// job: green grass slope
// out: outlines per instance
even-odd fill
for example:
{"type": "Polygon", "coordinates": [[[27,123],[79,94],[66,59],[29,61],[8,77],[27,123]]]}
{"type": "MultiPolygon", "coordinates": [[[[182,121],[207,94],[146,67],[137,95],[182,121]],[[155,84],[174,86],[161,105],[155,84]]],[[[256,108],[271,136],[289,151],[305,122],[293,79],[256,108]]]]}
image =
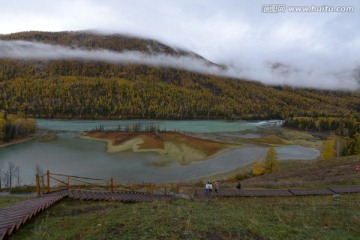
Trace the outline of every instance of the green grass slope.
{"type": "Polygon", "coordinates": [[[163,202],[129,204],[66,200],[37,217],[15,234],[11,239],[70,239],[107,239],[207,239],[303,239],[357,239],[360,233],[358,226],[360,220],[359,213],[360,209],[359,200],[360,194],[343,195],[336,201],[330,196],[278,198],[218,198],[208,201],[189,201],[179,200],[167,203],[163,202]]]}

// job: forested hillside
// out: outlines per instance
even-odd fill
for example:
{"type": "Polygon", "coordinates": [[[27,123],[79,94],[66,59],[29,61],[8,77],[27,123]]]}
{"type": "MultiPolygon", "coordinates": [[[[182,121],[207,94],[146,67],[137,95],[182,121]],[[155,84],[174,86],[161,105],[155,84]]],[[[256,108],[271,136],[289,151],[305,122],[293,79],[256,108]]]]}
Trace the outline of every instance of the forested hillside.
{"type": "MultiPolygon", "coordinates": [[[[59,118],[89,118],[96,119],[109,118],[114,119],[137,118],[180,119],[283,119],[290,117],[352,117],[359,121],[360,105],[360,92],[325,91],[306,89],[296,89],[289,87],[269,86],[256,82],[219,77],[205,74],[200,74],[178,69],[137,65],[119,65],[101,62],[78,60],[22,60],[0,59],[0,108],[10,113],[21,112],[30,117],[59,118]]],[[[67,32],[55,33],[27,32],[0,36],[4,40],[17,40],[38,41],[46,43],[82,48],[90,50],[97,49],[108,49],[114,51],[129,51],[134,50],[150,54],[163,53],[176,56],[190,56],[195,58],[204,59],[197,55],[181,50],[172,48],[155,41],[115,35],[105,36],[82,32],[67,32]]]]}

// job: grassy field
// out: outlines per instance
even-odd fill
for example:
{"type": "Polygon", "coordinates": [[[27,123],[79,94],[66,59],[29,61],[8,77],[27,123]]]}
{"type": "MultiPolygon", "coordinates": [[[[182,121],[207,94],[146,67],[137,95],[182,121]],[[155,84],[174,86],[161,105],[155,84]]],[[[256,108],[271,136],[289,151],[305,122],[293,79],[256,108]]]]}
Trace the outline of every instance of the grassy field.
{"type": "Polygon", "coordinates": [[[247,179],[242,182],[245,187],[256,188],[276,188],[299,187],[312,187],[354,185],[360,185],[360,172],[355,170],[357,166],[360,166],[360,155],[353,156],[343,157],[342,158],[324,161],[320,160],[306,161],[281,161],[280,170],[277,172],[247,179]]]}
{"type": "Polygon", "coordinates": [[[313,187],[353,185],[360,185],[360,172],[355,170],[357,166],[360,166],[360,155],[356,155],[354,156],[342,157],[338,159],[329,160],[325,161],[321,160],[310,160],[306,161],[302,160],[294,161],[280,161],[280,171],[258,176],[251,177],[252,164],[240,167],[229,172],[217,174],[193,180],[192,183],[201,186],[207,181],[212,181],[219,180],[234,187],[234,182],[241,181],[243,186],[247,188],[266,188],[313,187]]]}
{"type": "Polygon", "coordinates": [[[357,239],[360,234],[360,194],[342,195],[340,199],[334,199],[330,196],[263,198],[214,198],[208,201],[193,201],[179,200],[168,202],[142,203],[131,204],[84,201],[66,200],[47,211],[43,213],[21,229],[10,239],[90,239],[198,239],[319,239],[357,239]]]}
{"type": "Polygon", "coordinates": [[[18,202],[24,201],[30,198],[28,197],[22,197],[6,196],[0,196],[0,208],[2,208],[12,205],[16,204],[18,202]]]}

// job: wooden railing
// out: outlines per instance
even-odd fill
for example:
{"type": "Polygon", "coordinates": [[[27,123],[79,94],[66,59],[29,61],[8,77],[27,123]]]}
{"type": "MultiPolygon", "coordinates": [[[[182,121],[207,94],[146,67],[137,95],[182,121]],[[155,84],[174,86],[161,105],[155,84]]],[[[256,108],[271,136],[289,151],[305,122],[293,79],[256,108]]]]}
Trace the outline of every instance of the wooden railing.
{"type": "Polygon", "coordinates": [[[187,193],[196,194],[196,189],[192,186],[183,185],[177,184],[154,184],[150,183],[136,184],[124,184],[120,181],[113,179],[104,179],[84,177],[75,176],[56,173],[53,173],[48,170],[45,174],[41,175],[37,174],[36,179],[37,194],[41,195],[45,193],[49,193],[59,191],[66,189],[77,189],[100,190],[105,190],[113,192],[116,191],[134,191],[145,192],[148,194],[157,194],[166,195],[183,193],[187,193]]]}

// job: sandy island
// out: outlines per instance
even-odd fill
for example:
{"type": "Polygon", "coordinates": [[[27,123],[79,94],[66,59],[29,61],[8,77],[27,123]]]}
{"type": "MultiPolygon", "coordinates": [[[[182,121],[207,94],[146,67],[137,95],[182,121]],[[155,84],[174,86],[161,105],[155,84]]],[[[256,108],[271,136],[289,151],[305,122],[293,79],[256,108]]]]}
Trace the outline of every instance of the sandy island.
{"type": "MultiPolygon", "coordinates": [[[[166,155],[178,161],[182,165],[186,165],[194,161],[200,161],[205,160],[228,149],[236,147],[240,147],[240,145],[225,143],[198,138],[175,132],[165,132],[157,136],[151,133],[146,132],[134,133],[130,134],[126,132],[86,132],[80,137],[84,139],[98,140],[107,142],[107,152],[112,153],[126,151],[130,150],[134,152],[156,152],[161,155],[166,155]]],[[[153,165],[163,166],[168,164],[169,160],[168,158],[159,158],[153,165]]]]}

